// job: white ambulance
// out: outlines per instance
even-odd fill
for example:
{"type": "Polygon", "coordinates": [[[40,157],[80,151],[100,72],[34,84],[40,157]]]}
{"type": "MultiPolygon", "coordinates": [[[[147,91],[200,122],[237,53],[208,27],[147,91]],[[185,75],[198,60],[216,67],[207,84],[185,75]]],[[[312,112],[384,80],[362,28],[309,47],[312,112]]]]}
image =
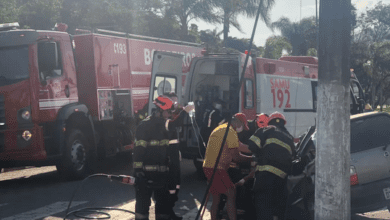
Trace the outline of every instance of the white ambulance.
{"type": "MultiPolygon", "coordinates": [[[[188,120],[181,134],[181,151],[184,158],[200,160],[199,154],[203,154],[204,147],[200,138],[201,123],[206,109],[211,106],[214,101],[225,103],[222,112],[226,114],[231,113],[244,112],[248,119],[254,119],[256,114],[263,113],[269,114],[278,111],[284,114],[287,121],[286,128],[296,138],[303,134],[309,127],[315,124],[317,100],[318,63],[317,57],[283,57],[278,60],[259,58],[249,58],[245,73],[242,72],[246,54],[204,54],[204,56],[193,58],[190,68],[188,73],[182,73],[179,64],[181,60],[180,55],[172,55],[155,51],[152,75],[152,84],[150,95],[149,104],[157,95],[161,94],[161,87],[172,87],[172,78],[176,82],[185,82],[184,86],[177,83],[175,92],[179,95],[181,103],[195,102],[196,110],[196,120],[188,120]],[[244,82],[238,90],[241,74],[244,74],[244,82]]],[[[351,114],[363,112],[363,94],[361,86],[355,77],[351,77],[351,114]]],[[[149,105],[150,113],[154,105],[149,105]]]]}

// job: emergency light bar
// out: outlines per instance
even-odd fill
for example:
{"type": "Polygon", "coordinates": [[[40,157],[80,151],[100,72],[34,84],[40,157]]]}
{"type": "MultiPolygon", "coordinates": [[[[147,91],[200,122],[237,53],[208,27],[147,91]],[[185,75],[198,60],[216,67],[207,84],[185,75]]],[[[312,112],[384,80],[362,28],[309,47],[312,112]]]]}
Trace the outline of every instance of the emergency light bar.
{"type": "Polygon", "coordinates": [[[12,22],[14,23],[10,23],[0,24],[0,31],[2,31],[14,29],[19,28],[20,26],[18,22],[12,22]]]}

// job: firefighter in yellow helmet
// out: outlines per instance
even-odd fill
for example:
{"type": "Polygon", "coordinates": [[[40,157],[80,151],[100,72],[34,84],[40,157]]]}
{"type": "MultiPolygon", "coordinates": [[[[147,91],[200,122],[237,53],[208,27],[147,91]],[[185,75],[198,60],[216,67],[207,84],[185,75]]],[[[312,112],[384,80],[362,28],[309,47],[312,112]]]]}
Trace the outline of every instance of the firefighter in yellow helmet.
{"type": "Polygon", "coordinates": [[[285,127],[286,121],[284,115],[278,112],[275,112],[269,116],[268,126],[262,129],[258,129],[254,135],[249,139],[249,148],[255,155],[258,160],[256,170],[254,187],[255,195],[256,215],[258,220],[269,220],[278,219],[282,220],[284,217],[287,197],[286,178],[290,171],[292,166],[292,161],[295,154],[294,142],[292,136],[285,127]]]}

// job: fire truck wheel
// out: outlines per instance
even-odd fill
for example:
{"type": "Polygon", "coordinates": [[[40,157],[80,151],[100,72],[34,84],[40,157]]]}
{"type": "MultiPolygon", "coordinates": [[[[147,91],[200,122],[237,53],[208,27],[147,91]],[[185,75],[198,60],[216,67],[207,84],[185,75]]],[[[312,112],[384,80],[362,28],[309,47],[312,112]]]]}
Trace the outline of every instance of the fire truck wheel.
{"type": "Polygon", "coordinates": [[[61,164],[57,164],[57,169],[62,176],[63,174],[66,178],[75,179],[81,179],[87,176],[90,170],[89,165],[90,158],[89,156],[90,150],[87,139],[83,133],[78,129],[72,129],[67,136],[61,164]]]}

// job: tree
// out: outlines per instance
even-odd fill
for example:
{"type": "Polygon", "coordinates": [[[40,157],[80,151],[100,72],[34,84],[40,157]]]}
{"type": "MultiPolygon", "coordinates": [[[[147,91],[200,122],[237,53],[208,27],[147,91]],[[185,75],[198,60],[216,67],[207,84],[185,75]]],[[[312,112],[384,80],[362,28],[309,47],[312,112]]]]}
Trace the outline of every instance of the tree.
{"type": "Polygon", "coordinates": [[[278,59],[283,55],[283,51],[287,51],[288,54],[290,54],[292,50],[292,47],[285,37],[279,36],[272,36],[267,39],[266,42],[264,54],[264,58],[277,59],[278,59]]]}
{"type": "Polygon", "coordinates": [[[387,77],[386,69],[389,69],[383,64],[386,64],[388,46],[385,39],[389,38],[390,28],[388,20],[390,9],[390,5],[385,5],[380,2],[374,8],[367,10],[367,12],[362,14],[358,17],[354,33],[353,34],[353,41],[351,47],[351,66],[354,70],[363,88],[368,95],[366,97],[367,101],[372,105],[380,104],[386,95],[385,89],[390,86],[390,82],[387,77]]]}
{"type": "Polygon", "coordinates": [[[390,14],[390,5],[385,5],[381,2],[378,2],[373,9],[367,10],[367,13],[362,13],[358,18],[356,28],[361,31],[354,36],[354,41],[360,42],[364,41],[373,43],[374,42],[378,42],[383,41],[390,38],[390,20],[389,22],[390,14]]]}
{"type": "Polygon", "coordinates": [[[35,29],[45,30],[53,28],[56,22],[58,22],[60,17],[60,10],[62,6],[62,0],[22,0],[18,3],[21,5],[20,8],[19,21],[22,27],[27,27],[35,29]]]}
{"type": "Polygon", "coordinates": [[[200,39],[201,41],[206,43],[206,46],[209,51],[214,52],[219,52],[222,47],[221,45],[221,41],[220,36],[222,33],[223,32],[218,32],[217,28],[213,29],[215,30],[205,30],[200,31],[200,39]]]}
{"type": "Polygon", "coordinates": [[[307,52],[307,56],[310,56],[317,57],[317,50],[314,48],[309,48],[307,52]]]}
{"type": "Polygon", "coordinates": [[[291,22],[287,17],[283,17],[276,21],[271,24],[272,29],[277,29],[281,31],[281,35],[287,39],[292,46],[292,55],[298,56],[302,56],[306,55],[309,48],[317,48],[317,29],[315,17],[304,18],[299,22],[291,22]]]}
{"type": "Polygon", "coordinates": [[[16,0],[0,0],[0,23],[6,23],[17,22],[18,20],[19,13],[19,8],[17,4],[16,0]]]}
{"type": "Polygon", "coordinates": [[[189,41],[193,42],[200,43],[202,42],[200,38],[200,34],[198,30],[198,26],[195,24],[191,24],[189,31],[189,41]]]}
{"type": "Polygon", "coordinates": [[[181,40],[187,40],[188,36],[189,27],[188,26],[190,21],[194,19],[201,19],[207,22],[218,22],[218,17],[212,13],[212,6],[210,0],[166,0],[165,3],[166,10],[173,15],[174,18],[179,22],[180,26],[180,36],[181,40]]]}
{"type": "Polygon", "coordinates": [[[65,23],[68,25],[68,32],[74,34],[74,30],[77,28],[85,28],[90,29],[92,28],[85,20],[89,11],[90,5],[94,3],[90,1],[92,0],[63,0],[63,3],[60,12],[60,22],[65,23]]]}
{"type": "Polygon", "coordinates": [[[370,101],[373,106],[379,105],[377,104],[382,105],[386,100],[383,94],[384,87],[388,87],[388,83],[390,79],[390,42],[382,42],[380,43],[375,43],[370,46],[369,51],[371,51],[370,55],[370,59],[368,59],[366,63],[362,64],[365,70],[370,78],[371,84],[369,89],[371,94],[370,101]]]}
{"type": "Polygon", "coordinates": [[[275,0],[213,0],[213,4],[217,10],[216,13],[219,17],[223,25],[223,33],[224,45],[226,46],[229,30],[231,25],[241,32],[242,32],[240,24],[237,21],[237,17],[239,14],[243,14],[249,17],[254,17],[258,8],[260,3],[261,10],[260,15],[262,20],[269,26],[269,12],[274,4],[275,0]]]}

